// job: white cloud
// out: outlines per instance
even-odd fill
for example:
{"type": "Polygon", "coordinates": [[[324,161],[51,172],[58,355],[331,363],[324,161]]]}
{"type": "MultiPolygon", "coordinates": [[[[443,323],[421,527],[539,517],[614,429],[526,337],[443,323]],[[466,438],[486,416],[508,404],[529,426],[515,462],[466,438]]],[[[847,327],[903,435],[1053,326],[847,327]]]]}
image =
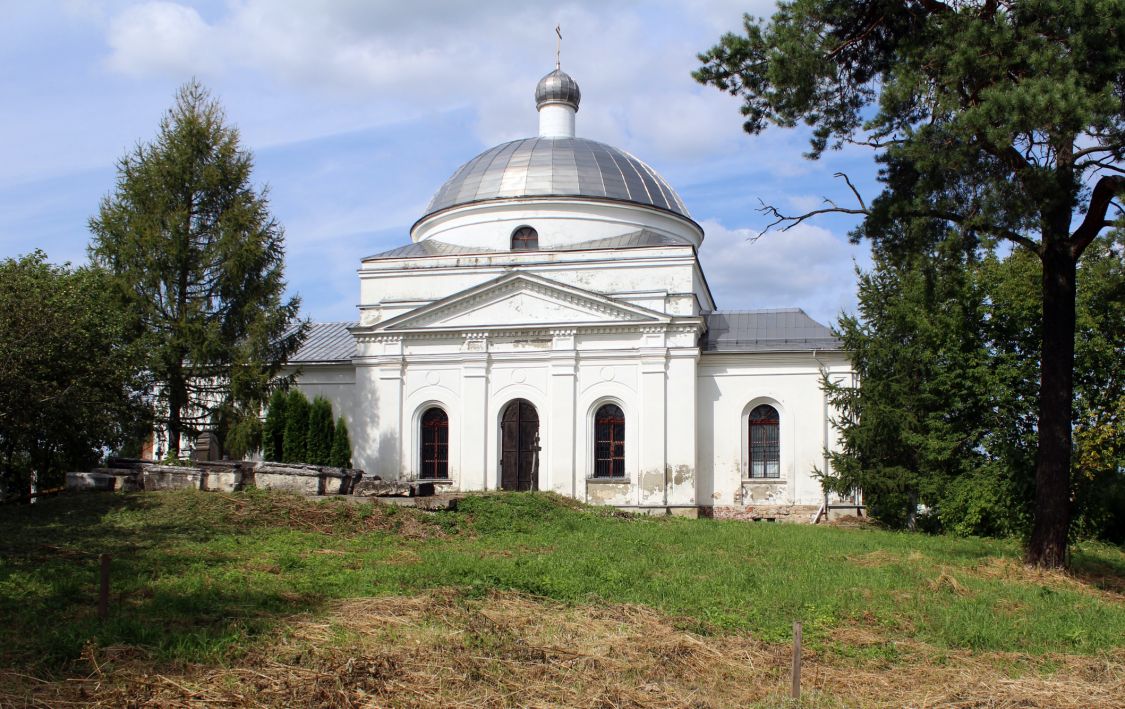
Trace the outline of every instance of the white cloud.
{"type": "Polygon", "coordinates": [[[863,247],[852,246],[846,240],[819,226],[801,224],[785,232],[772,231],[762,234],[750,229],[730,229],[715,221],[702,222],[706,233],[700,257],[709,285],[720,309],[729,310],[786,307],[800,307],[825,324],[833,323],[841,310],[855,310],[855,279],[852,268],[853,259],[861,257],[863,247]]]}
{"type": "Polygon", "coordinates": [[[206,74],[218,67],[220,58],[214,54],[214,32],[195,9],[174,2],[154,1],[128,7],[112,19],[107,30],[107,41],[112,50],[108,63],[110,67],[127,75],[140,76],[153,73],[206,74]]]}
{"type": "MultiPolygon", "coordinates": [[[[402,119],[412,112],[471,106],[477,114],[476,134],[487,145],[533,133],[537,124],[530,93],[537,79],[552,68],[555,23],[564,27],[563,64],[583,87],[584,101],[579,116],[579,134],[617,144],[660,162],[729,152],[740,138],[736,100],[695,83],[689,74],[698,64],[695,54],[718,40],[718,23],[735,30],[740,14],[728,0],[690,5],[573,0],[548,7],[514,0],[478,4],[424,0],[407,3],[344,1],[314,4],[295,0],[246,0],[228,5],[206,21],[194,7],[163,0],[128,6],[112,17],[107,30],[108,67],[130,77],[169,77],[181,81],[194,74],[221,79],[252,73],[307,95],[316,104],[379,114],[386,120],[402,119]]],[[[292,141],[311,137],[300,130],[311,122],[291,121],[292,141]]]]}

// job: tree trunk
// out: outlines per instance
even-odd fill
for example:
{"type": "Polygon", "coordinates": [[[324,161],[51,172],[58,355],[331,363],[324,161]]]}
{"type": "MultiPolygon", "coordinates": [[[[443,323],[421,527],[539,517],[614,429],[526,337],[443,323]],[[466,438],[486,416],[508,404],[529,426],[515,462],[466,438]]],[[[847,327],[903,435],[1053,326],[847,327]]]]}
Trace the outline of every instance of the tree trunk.
{"type": "Polygon", "coordinates": [[[1071,434],[1076,313],[1076,260],[1067,244],[1061,240],[1045,246],[1042,256],[1042,286],[1043,300],[1041,374],[1035,482],[1035,504],[1033,528],[1026,551],[1026,562],[1040,567],[1061,568],[1067,564],[1067,539],[1071,520],[1070,475],[1072,441],[1071,434]]]}
{"type": "Polygon", "coordinates": [[[181,372],[174,371],[168,383],[169,390],[168,405],[168,449],[166,453],[167,457],[178,457],[180,446],[182,427],[182,419],[181,414],[185,404],[186,396],[184,390],[181,372]]]}

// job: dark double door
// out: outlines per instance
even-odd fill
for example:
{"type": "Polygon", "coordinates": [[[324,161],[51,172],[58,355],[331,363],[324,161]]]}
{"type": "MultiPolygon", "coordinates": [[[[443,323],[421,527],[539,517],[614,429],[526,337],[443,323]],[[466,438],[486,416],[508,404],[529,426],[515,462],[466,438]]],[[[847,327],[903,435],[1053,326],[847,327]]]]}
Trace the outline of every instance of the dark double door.
{"type": "Polygon", "coordinates": [[[539,418],[535,408],[528,400],[516,399],[507,405],[501,417],[501,488],[505,490],[538,490],[539,437],[539,418]]]}

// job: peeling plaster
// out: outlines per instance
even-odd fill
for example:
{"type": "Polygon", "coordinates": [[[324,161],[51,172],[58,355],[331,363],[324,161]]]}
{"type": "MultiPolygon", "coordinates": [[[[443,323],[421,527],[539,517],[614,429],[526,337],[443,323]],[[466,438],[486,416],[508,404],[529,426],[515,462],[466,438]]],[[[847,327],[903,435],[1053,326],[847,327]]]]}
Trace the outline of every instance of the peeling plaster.
{"type": "Polygon", "coordinates": [[[587,484],[587,499],[591,504],[616,505],[628,504],[628,495],[631,484],[627,482],[615,483],[609,483],[599,482],[595,484],[587,484]]]}

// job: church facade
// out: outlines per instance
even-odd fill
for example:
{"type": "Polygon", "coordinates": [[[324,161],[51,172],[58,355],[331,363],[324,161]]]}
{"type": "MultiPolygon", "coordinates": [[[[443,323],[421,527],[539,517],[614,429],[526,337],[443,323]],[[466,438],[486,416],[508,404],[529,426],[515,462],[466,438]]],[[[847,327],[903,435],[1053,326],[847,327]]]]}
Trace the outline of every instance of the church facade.
{"type": "Polygon", "coordinates": [[[823,451],[833,444],[828,405],[819,385],[822,373],[839,380],[851,378],[850,362],[829,330],[799,310],[718,311],[697,256],[705,235],[672,187],[649,166],[624,151],[574,135],[581,94],[575,81],[558,68],[540,81],[535,94],[540,120],[539,136],[494,146],[461,166],[439,190],[410,232],[411,244],[362,259],[359,270],[360,303],[357,323],[313,323],[307,342],[292,360],[302,391],[327,397],[350,424],[354,466],[388,480],[426,481],[451,491],[546,489],[587,502],[645,511],[767,518],[813,513],[825,499],[813,471],[827,465],[823,451]]]}

